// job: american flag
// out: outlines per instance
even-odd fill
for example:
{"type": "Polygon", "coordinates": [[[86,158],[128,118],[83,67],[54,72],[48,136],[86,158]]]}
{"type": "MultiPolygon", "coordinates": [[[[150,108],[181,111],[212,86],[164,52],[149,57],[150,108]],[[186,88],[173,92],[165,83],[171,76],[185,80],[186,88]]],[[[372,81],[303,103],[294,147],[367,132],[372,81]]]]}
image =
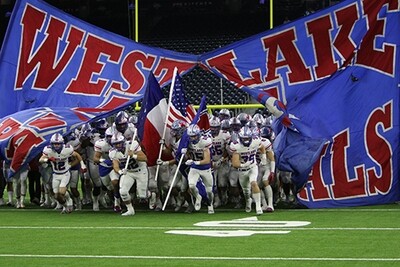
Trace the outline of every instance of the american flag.
{"type": "Polygon", "coordinates": [[[172,124],[175,120],[181,120],[185,121],[190,124],[195,116],[196,112],[192,104],[187,100],[181,78],[177,72],[175,79],[175,82],[172,89],[173,90],[171,98],[170,108],[168,114],[168,120],[167,124],[169,128],[172,124]]]}

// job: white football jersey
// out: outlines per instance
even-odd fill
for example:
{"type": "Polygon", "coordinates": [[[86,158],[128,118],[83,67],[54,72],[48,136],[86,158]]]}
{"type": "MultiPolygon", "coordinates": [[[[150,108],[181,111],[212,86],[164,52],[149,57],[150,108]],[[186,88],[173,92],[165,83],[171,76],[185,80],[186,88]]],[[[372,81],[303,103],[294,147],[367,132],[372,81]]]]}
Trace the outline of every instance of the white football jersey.
{"type": "Polygon", "coordinates": [[[211,135],[212,141],[211,156],[213,161],[216,161],[222,158],[223,155],[226,150],[226,147],[229,142],[230,138],[230,134],[228,132],[224,131],[220,131],[218,135],[214,137],[212,136],[211,135]]]}
{"type": "Polygon", "coordinates": [[[249,146],[244,146],[242,143],[238,142],[232,142],[230,146],[230,150],[234,153],[238,153],[240,156],[240,162],[243,164],[247,162],[251,162],[251,166],[255,164],[256,164],[256,155],[258,150],[261,146],[261,139],[257,137],[253,137],[252,141],[249,146]]]}
{"type": "MultiPolygon", "coordinates": [[[[94,150],[95,152],[99,152],[101,153],[101,157],[105,159],[106,160],[110,159],[109,157],[109,153],[112,148],[112,146],[108,143],[106,139],[100,139],[95,142],[94,150]]],[[[100,165],[107,166],[106,164],[102,163],[100,163],[100,165]]]]}
{"type": "MultiPolygon", "coordinates": [[[[269,151],[273,151],[273,149],[272,144],[270,140],[266,138],[261,138],[261,144],[264,148],[265,147],[266,152],[269,151]]],[[[257,161],[259,164],[261,160],[260,157],[260,153],[257,153],[257,161]]],[[[269,162],[269,160],[267,157],[267,162],[269,162]]]]}
{"type": "Polygon", "coordinates": [[[199,142],[195,144],[189,143],[188,150],[189,154],[190,152],[191,158],[195,161],[203,160],[204,154],[203,150],[207,148],[210,149],[212,145],[212,141],[211,137],[207,135],[202,135],[204,136],[200,136],[200,138],[199,142]]]}
{"type": "MultiPolygon", "coordinates": [[[[121,169],[125,169],[126,163],[128,156],[128,152],[130,148],[131,144],[128,140],[125,144],[125,149],[124,153],[114,148],[109,151],[109,156],[111,160],[118,160],[121,169]]],[[[128,166],[128,170],[131,170],[142,167],[146,167],[146,163],[142,161],[136,161],[135,159],[131,158],[130,159],[128,166]]],[[[137,141],[132,141],[134,142],[132,147],[134,152],[135,153],[141,151],[141,147],[137,141]]]]}
{"type": "Polygon", "coordinates": [[[49,158],[54,158],[57,160],[55,161],[50,161],[52,166],[53,172],[57,174],[61,174],[65,173],[70,170],[71,166],[69,162],[69,159],[72,155],[74,151],[73,147],[67,144],[68,145],[63,145],[63,147],[59,154],[58,152],[57,152],[52,149],[51,145],[47,146],[43,149],[43,154],[45,155],[49,158]]]}

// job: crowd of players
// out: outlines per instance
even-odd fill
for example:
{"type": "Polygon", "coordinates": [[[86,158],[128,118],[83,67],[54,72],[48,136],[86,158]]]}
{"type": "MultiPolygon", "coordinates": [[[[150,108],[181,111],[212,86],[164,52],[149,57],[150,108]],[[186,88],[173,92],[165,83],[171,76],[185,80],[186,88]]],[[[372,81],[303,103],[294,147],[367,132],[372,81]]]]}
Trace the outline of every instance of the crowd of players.
{"type": "Polygon", "coordinates": [[[136,133],[137,116],[121,111],[114,118],[103,119],[91,124],[86,124],[66,136],[57,133],[52,136],[49,145],[43,149],[43,153],[12,177],[8,178],[8,166],[3,161],[0,188],[0,205],[14,206],[18,208],[25,208],[27,191],[29,190],[30,201],[43,207],[58,209],[63,213],[81,210],[83,205],[92,205],[93,212],[101,209],[112,209],[123,216],[135,215],[134,205],[145,205],[152,210],[159,211],[167,207],[177,212],[182,211],[189,213],[201,210],[201,206],[206,205],[208,214],[213,214],[218,207],[229,207],[243,209],[247,212],[251,212],[254,205],[256,215],[274,211],[274,205],[282,194],[287,202],[291,194],[290,173],[276,171],[273,148],[274,134],[271,127],[272,116],[267,111],[254,113],[253,117],[245,112],[233,117],[228,109],[221,109],[218,113],[209,116],[210,130],[207,134],[196,125],[190,125],[185,121],[177,120],[172,123],[170,135],[159,141],[163,148],[161,157],[154,166],[148,166],[146,152],[142,148],[136,133]],[[180,139],[185,131],[189,137],[189,146],[178,151],[180,139]],[[8,203],[1,197],[7,187],[8,203]],[[200,177],[205,191],[199,190],[198,184],[200,177]],[[177,154],[184,155],[179,163],[175,158],[177,154]],[[177,165],[181,166],[177,172],[177,165]]]}

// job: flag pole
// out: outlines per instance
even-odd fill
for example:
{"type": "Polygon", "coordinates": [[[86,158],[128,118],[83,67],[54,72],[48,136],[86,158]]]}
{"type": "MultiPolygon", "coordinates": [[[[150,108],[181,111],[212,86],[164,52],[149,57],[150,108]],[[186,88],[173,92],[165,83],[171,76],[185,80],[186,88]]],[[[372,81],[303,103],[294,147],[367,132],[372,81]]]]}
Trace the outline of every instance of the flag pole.
{"type": "Polygon", "coordinates": [[[175,174],[171,183],[171,185],[168,191],[167,195],[165,199],[164,204],[162,208],[162,211],[164,211],[168,202],[172,189],[174,186],[175,181],[178,173],[179,171],[179,169],[182,164],[182,162],[184,158],[184,154],[181,154],[181,157],[177,166],[175,174]]]}
{"type": "MultiPolygon", "coordinates": [[[[161,138],[161,140],[164,140],[160,145],[159,156],[158,154],[158,159],[161,159],[163,147],[164,145],[165,139],[166,131],[168,120],[168,115],[170,111],[171,102],[173,90],[175,83],[177,72],[177,67],[175,67],[173,73],[169,95],[169,98],[167,108],[167,112],[164,124],[163,134],[161,138]]],[[[155,180],[157,183],[160,166],[161,165],[157,165],[156,170],[155,176],[155,180]]]]}
{"type": "Polygon", "coordinates": [[[134,146],[133,148],[133,145],[137,135],[137,130],[135,130],[132,140],[132,141],[128,150],[128,155],[124,170],[127,170],[131,156],[129,154],[129,150],[133,150],[134,146]]]}

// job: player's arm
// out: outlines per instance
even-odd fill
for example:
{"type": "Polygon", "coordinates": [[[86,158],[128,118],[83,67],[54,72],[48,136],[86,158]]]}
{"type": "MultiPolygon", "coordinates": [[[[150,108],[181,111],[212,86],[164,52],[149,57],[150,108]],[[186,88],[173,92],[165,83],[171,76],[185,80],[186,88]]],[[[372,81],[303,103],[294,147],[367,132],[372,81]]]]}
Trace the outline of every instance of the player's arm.
{"type": "Polygon", "coordinates": [[[240,156],[239,153],[234,152],[232,155],[232,160],[231,158],[232,166],[235,168],[241,168],[240,156]]]}
{"type": "Polygon", "coordinates": [[[78,152],[74,151],[71,156],[75,159],[71,162],[71,164],[69,165],[74,166],[75,166],[80,163],[83,163],[83,161],[82,157],[78,152]]]}
{"type": "Polygon", "coordinates": [[[100,151],[95,151],[93,158],[94,163],[99,164],[101,161],[102,163],[102,159],[103,161],[105,160],[101,158],[102,154],[102,152],[100,151]]]}
{"type": "Polygon", "coordinates": [[[49,159],[47,155],[43,153],[42,154],[42,155],[39,159],[39,163],[43,164],[44,163],[48,162],[49,159]]]}
{"type": "Polygon", "coordinates": [[[135,152],[131,150],[129,150],[128,153],[131,157],[132,158],[138,161],[146,162],[147,161],[147,157],[145,153],[141,150],[135,152]]]}

